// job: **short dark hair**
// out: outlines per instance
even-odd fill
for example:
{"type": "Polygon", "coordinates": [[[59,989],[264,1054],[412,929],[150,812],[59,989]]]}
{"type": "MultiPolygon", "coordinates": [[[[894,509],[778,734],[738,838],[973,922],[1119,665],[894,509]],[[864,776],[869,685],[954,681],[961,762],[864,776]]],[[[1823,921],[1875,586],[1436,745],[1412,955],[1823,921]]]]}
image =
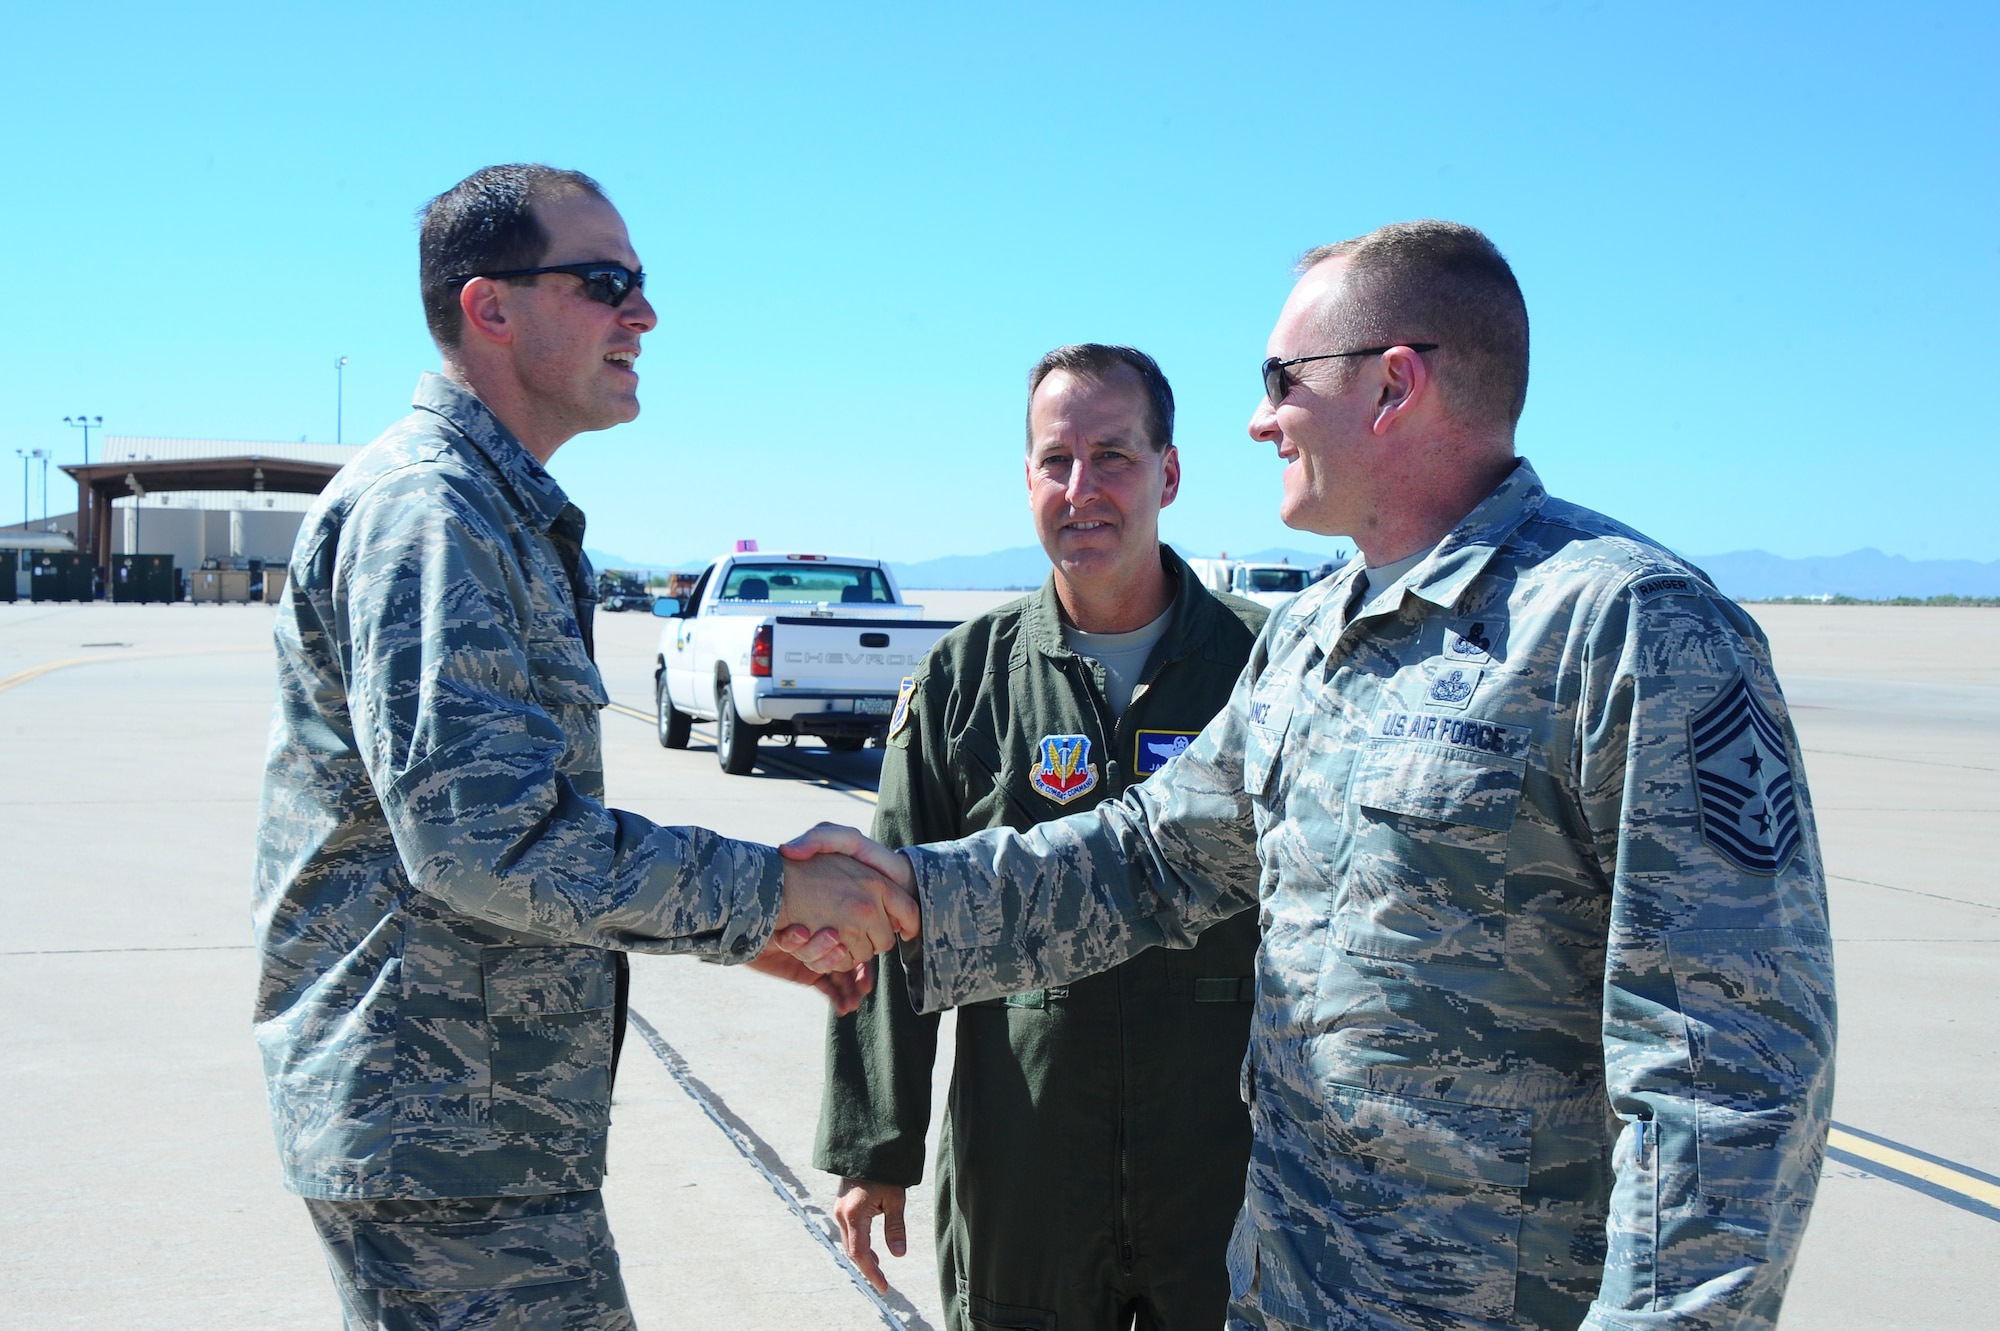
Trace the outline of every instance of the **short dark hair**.
{"type": "Polygon", "coordinates": [[[465,279],[480,273],[538,266],[548,251],[550,237],[532,209],[536,203],[579,191],[605,199],[603,187],[584,173],[536,164],[506,164],[482,168],[426,203],[420,211],[420,287],[427,326],[440,349],[455,349],[463,332],[459,293],[465,279]]]}
{"type": "Polygon", "coordinates": [[[1071,344],[1053,349],[1040,358],[1029,373],[1028,448],[1033,449],[1032,402],[1036,390],[1048,375],[1059,370],[1099,383],[1121,366],[1132,371],[1140,378],[1146,395],[1145,426],[1149,441],[1157,453],[1173,444],[1175,405],[1172,389],[1156,361],[1145,353],[1129,346],[1098,344],[1071,344]]]}
{"type": "Polygon", "coordinates": [[[1309,250],[1297,264],[1301,273],[1328,259],[1347,259],[1343,297],[1329,310],[1325,333],[1343,349],[1421,341],[1437,343],[1437,375],[1446,412],[1465,425],[1513,427],[1524,409],[1529,375],[1529,320],[1523,296],[1509,264],[1488,237],[1473,227],[1444,221],[1422,220],[1387,225],[1362,236],[1309,250]]]}

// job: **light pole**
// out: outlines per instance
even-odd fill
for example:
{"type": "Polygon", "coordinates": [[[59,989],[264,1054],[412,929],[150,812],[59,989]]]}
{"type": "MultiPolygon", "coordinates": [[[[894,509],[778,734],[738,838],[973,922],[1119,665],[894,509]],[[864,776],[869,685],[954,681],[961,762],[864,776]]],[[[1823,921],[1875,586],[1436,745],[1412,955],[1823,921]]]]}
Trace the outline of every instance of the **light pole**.
{"type": "Polygon", "coordinates": [[[23,520],[21,526],[24,533],[29,529],[29,513],[30,492],[29,471],[30,451],[16,448],[16,452],[23,462],[23,520]]]}
{"type": "Polygon", "coordinates": [[[24,530],[28,523],[26,508],[26,491],[28,479],[25,463],[29,459],[41,461],[42,466],[43,495],[42,516],[45,528],[47,524],[47,468],[51,453],[46,449],[34,449],[28,451],[24,456],[24,530]]]}
{"type": "Polygon", "coordinates": [[[64,417],[64,422],[74,428],[80,428],[84,431],[83,448],[83,464],[89,466],[89,430],[94,427],[101,428],[103,421],[102,415],[93,416],[79,415],[74,417],[64,417]]]}
{"type": "Polygon", "coordinates": [[[344,367],[348,362],[348,357],[344,355],[337,358],[336,363],[337,390],[336,397],[336,444],[342,443],[343,424],[342,417],[344,381],[344,367]]]}

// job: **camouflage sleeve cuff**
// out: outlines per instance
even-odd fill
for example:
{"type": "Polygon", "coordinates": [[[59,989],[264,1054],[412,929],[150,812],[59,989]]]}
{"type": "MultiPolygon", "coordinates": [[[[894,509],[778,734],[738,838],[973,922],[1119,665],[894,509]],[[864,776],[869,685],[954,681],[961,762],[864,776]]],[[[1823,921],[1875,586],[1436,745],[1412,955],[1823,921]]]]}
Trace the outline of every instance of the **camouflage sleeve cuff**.
{"type": "Polygon", "coordinates": [[[954,926],[963,925],[963,911],[953,912],[941,903],[946,894],[962,899],[963,892],[951,893],[954,877],[949,855],[923,847],[907,847],[898,852],[911,862],[917,882],[916,893],[921,912],[923,933],[919,940],[902,946],[912,1005],[921,1013],[941,1012],[966,997],[957,991],[979,973],[972,938],[957,936],[954,926]]]}
{"type": "Polygon", "coordinates": [[[746,841],[734,844],[737,859],[728,914],[722,932],[719,960],[726,964],[737,964],[755,959],[770,942],[781,907],[783,887],[783,860],[776,848],[746,841]]]}

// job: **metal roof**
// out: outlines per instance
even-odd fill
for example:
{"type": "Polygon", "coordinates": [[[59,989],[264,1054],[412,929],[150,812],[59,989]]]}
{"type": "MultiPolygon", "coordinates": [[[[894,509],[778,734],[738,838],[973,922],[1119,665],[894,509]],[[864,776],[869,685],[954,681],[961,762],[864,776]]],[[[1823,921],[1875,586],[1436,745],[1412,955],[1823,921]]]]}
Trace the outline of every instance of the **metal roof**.
{"type": "Polygon", "coordinates": [[[177,461],[227,457],[261,457],[342,466],[360,452],[361,445],[268,441],[252,441],[106,435],[102,437],[102,451],[98,461],[104,464],[143,461],[177,461]]]}

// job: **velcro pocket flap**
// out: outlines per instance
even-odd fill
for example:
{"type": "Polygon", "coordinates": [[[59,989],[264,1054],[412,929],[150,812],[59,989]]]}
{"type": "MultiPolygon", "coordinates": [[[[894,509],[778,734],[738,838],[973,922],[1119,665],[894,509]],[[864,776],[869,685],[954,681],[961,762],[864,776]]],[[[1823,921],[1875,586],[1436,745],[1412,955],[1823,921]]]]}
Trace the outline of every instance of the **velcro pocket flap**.
{"type": "Polygon", "coordinates": [[[1532,1115],[1525,1112],[1398,1095],[1328,1083],[1326,1123],[1330,1141],[1342,1153],[1373,1158],[1435,1177],[1479,1182],[1509,1188],[1526,1188],[1529,1177],[1532,1115]]]}
{"type": "Polygon", "coordinates": [[[520,1288],[586,1279],[594,1272],[593,1259],[611,1246],[611,1235],[602,1209],[586,1212],[448,1224],[359,1223],[355,1231],[356,1280],[361,1288],[434,1291],[472,1291],[520,1288]]]}
{"type": "Polygon", "coordinates": [[[1525,765],[1519,760],[1475,757],[1445,747],[1416,743],[1372,741],[1351,779],[1350,799],[1365,807],[1438,821],[1504,831],[1512,826],[1520,796],[1525,765]]]}
{"type": "Polygon", "coordinates": [[[481,951],[485,1004],[488,1016],[526,1016],[594,1011],[612,1006],[615,1000],[614,966],[609,952],[586,946],[550,946],[546,947],[491,947],[481,951]]]}

